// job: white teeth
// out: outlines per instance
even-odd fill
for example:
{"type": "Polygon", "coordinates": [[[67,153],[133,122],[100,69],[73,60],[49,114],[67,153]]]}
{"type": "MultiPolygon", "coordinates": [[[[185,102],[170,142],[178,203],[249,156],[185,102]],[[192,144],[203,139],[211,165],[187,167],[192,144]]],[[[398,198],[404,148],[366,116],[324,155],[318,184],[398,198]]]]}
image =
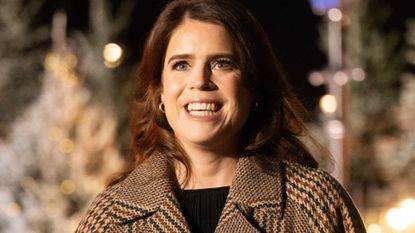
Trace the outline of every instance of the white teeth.
{"type": "Polygon", "coordinates": [[[217,104],[213,103],[201,103],[195,102],[197,103],[191,103],[187,105],[187,110],[190,111],[211,111],[215,112],[220,107],[217,104]]]}
{"type": "Polygon", "coordinates": [[[189,111],[190,115],[197,116],[204,116],[202,117],[209,116],[210,116],[214,113],[210,111],[189,111]]]}

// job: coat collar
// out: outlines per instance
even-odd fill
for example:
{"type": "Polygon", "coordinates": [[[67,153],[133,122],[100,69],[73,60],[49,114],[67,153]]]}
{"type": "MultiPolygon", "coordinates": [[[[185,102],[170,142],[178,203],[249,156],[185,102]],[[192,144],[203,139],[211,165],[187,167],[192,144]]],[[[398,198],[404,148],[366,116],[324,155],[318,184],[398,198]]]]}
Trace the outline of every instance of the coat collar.
{"type": "Polygon", "coordinates": [[[276,209],[278,217],[282,217],[282,206],[285,193],[283,179],[283,164],[280,160],[276,165],[274,169],[267,171],[262,171],[254,160],[254,157],[241,157],[239,160],[235,176],[230,189],[228,197],[229,201],[241,206],[257,209],[265,206],[276,209]]]}
{"type": "MultiPolygon", "coordinates": [[[[158,210],[163,206],[175,206],[180,209],[174,190],[178,187],[173,170],[168,158],[162,154],[158,153],[153,155],[137,168],[121,183],[114,202],[114,216],[117,222],[124,223],[150,215],[158,210]]],[[[231,206],[236,206],[247,209],[254,209],[263,207],[270,208],[274,208],[278,217],[282,217],[282,204],[285,191],[283,184],[282,162],[279,162],[275,170],[268,172],[261,171],[251,157],[243,157],[239,159],[235,176],[231,186],[226,205],[224,211],[231,206]]]]}
{"type": "Polygon", "coordinates": [[[163,155],[159,153],[156,153],[149,157],[145,162],[140,165],[123,181],[121,183],[114,202],[114,208],[120,208],[118,209],[114,209],[114,214],[120,216],[115,216],[116,221],[120,223],[127,222],[143,217],[157,211],[160,205],[174,197],[174,181],[171,167],[168,159],[163,155]]]}

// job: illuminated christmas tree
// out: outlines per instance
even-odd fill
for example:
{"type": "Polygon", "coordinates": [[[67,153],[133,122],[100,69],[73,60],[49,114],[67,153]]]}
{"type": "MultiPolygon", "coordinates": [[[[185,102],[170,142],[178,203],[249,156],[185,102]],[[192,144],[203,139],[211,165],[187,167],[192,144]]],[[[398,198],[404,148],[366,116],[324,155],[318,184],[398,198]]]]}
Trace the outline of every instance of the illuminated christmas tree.
{"type": "Polygon", "coordinates": [[[399,215],[403,211],[391,207],[397,207],[402,200],[415,197],[415,190],[412,185],[415,178],[413,167],[415,160],[415,138],[414,134],[415,106],[415,77],[407,65],[415,63],[412,56],[415,37],[415,25],[408,23],[408,32],[405,41],[405,35],[386,26],[391,14],[388,8],[376,1],[362,1],[351,16],[351,22],[348,28],[346,57],[349,67],[361,67],[365,72],[365,81],[352,84],[350,95],[349,132],[350,132],[353,184],[355,195],[358,202],[362,204],[362,209],[368,225],[372,225],[373,229],[380,227],[386,232],[394,232],[398,230],[402,232],[413,232],[413,228],[409,229],[410,225],[404,226],[403,221],[407,218],[407,214],[399,215]]]}
{"type": "MultiPolygon", "coordinates": [[[[108,7],[103,2],[94,0],[91,4],[91,18],[93,31],[88,34],[77,33],[70,39],[66,34],[66,15],[62,12],[54,14],[51,32],[43,27],[37,31],[40,36],[30,36],[29,17],[22,22],[18,20],[23,16],[16,14],[27,7],[22,1],[11,1],[7,4],[2,4],[0,21],[8,29],[13,30],[8,35],[2,34],[1,40],[15,46],[11,57],[0,62],[0,67],[7,67],[2,82],[7,84],[15,76],[14,72],[21,72],[25,78],[36,76],[37,82],[32,88],[24,89],[34,99],[30,102],[19,105],[17,113],[13,113],[13,120],[5,121],[8,127],[2,127],[3,136],[0,142],[0,232],[73,232],[85,209],[96,194],[103,189],[108,179],[122,168],[124,161],[120,151],[119,128],[120,114],[115,106],[119,99],[114,97],[114,87],[115,73],[107,67],[113,68],[119,64],[122,50],[116,46],[106,46],[105,65],[102,53],[106,43],[110,42],[111,33],[117,33],[112,26],[120,22],[116,20],[102,29],[108,7]],[[32,45],[33,41],[47,38],[52,34],[52,47],[49,52],[42,47],[29,54],[22,53],[26,48],[25,43],[32,45]],[[33,39],[29,41],[20,41],[16,38],[33,39]]],[[[4,100],[2,92],[2,110],[13,109],[13,99],[4,100]]],[[[21,96],[13,92],[13,86],[1,85],[2,90],[7,87],[11,88],[9,97],[16,97],[18,102],[21,96]]],[[[10,50],[6,45],[0,47],[1,52],[10,50]]],[[[40,7],[33,2],[29,1],[32,8],[40,7]]],[[[22,84],[32,83],[28,80],[21,80],[22,84]]]]}

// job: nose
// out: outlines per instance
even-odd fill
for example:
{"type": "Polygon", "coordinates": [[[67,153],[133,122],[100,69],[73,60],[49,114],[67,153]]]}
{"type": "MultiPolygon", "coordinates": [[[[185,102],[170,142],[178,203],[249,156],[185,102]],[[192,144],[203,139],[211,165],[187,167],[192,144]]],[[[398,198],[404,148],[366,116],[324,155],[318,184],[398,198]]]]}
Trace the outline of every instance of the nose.
{"type": "Polygon", "coordinates": [[[199,67],[201,68],[197,68],[193,69],[191,74],[190,81],[190,88],[192,89],[205,90],[213,90],[217,89],[217,88],[216,84],[212,81],[211,76],[212,78],[212,73],[210,69],[207,67],[199,67]]]}

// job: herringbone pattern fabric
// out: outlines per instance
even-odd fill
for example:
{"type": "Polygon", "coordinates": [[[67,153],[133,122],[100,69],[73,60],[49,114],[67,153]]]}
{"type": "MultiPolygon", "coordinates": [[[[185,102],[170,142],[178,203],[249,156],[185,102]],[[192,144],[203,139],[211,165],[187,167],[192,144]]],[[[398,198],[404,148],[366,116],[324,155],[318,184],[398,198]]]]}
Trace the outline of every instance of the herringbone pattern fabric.
{"type": "MultiPolygon", "coordinates": [[[[346,191],[330,175],[323,171],[306,167],[290,162],[282,161],[271,171],[264,172],[257,166],[252,158],[241,158],[216,230],[217,233],[242,232],[299,232],[303,233],[326,232],[365,233],[365,228],[358,212],[346,191]]],[[[174,193],[176,181],[172,179],[170,163],[166,157],[160,154],[155,154],[138,168],[124,181],[107,189],[96,198],[87,214],[78,227],[76,233],[87,232],[190,232],[187,224],[174,193]]]]}

